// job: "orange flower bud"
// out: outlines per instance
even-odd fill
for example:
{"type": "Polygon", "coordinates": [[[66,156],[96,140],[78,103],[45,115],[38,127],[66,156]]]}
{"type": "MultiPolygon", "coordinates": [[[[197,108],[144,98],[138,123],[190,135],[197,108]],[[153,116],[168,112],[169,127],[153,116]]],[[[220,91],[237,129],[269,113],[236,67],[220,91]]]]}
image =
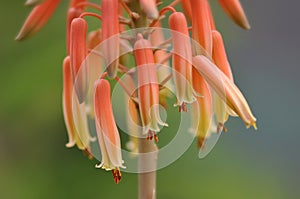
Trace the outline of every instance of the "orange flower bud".
{"type": "Polygon", "coordinates": [[[175,12],[169,16],[169,25],[171,30],[173,43],[173,66],[174,70],[173,74],[175,86],[176,87],[177,105],[181,106],[183,110],[186,110],[185,103],[191,103],[196,100],[193,93],[192,82],[192,66],[191,62],[192,58],[192,51],[190,41],[187,24],[186,19],[183,13],[179,12],[175,12]]]}
{"type": "Polygon", "coordinates": [[[219,3],[225,12],[236,24],[245,29],[249,29],[251,28],[245,13],[241,5],[239,0],[218,0],[219,3]]]}
{"type": "Polygon", "coordinates": [[[20,41],[25,39],[39,31],[47,22],[52,15],[56,8],[60,2],[60,0],[45,0],[44,2],[35,6],[27,18],[24,24],[16,38],[16,40],[20,41]]]}
{"type": "Polygon", "coordinates": [[[71,49],[70,54],[72,70],[74,85],[75,83],[75,90],[78,97],[80,103],[82,103],[85,99],[87,92],[88,83],[87,82],[88,76],[87,78],[88,73],[87,68],[85,61],[87,55],[86,44],[86,40],[87,24],[85,20],[81,18],[77,18],[72,21],[71,26],[71,43],[70,45],[71,49]]]}
{"type": "Polygon", "coordinates": [[[103,47],[102,52],[105,60],[105,64],[107,68],[108,76],[111,78],[115,78],[117,74],[119,62],[119,40],[120,40],[118,35],[119,33],[119,7],[118,0],[102,0],[102,31],[103,47]]]}
{"type": "Polygon", "coordinates": [[[201,45],[199,49],[196,44],[194,47],[197,55],[198,54],[203,54],[209,56],[211,56],[212,52],[212,44],[211,25],[210,18],[208,10],[209,9],[207,0],[190,0],[192,7],[192,38],[201,45]]]}

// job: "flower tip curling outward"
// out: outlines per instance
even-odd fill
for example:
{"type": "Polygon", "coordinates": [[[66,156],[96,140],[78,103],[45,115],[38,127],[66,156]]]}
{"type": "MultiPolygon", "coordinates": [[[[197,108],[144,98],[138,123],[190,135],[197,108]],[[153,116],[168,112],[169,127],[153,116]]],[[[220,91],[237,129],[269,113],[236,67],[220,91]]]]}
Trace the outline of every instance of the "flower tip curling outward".
{"type": "Polygon", "coordinates": [[[45,0],[44,2],[38,5],[36,5],[27,18],[25,22],[20,31],[14,40],[21,41],[31,36],[40,30],[47,22],[52,15],[56,8],[60,2],[60,0],[45,0]]]}
{"type": "Polygon", "coordinates": [[[256,119],[253,115],[247,102],[245,98],[241,92],[238,88],[220,69],[207,58],[204,56],[200,55],[193,58],[193,63],[194,67],[198,70],[206,81],[212,88],[220,97],[244,122],[247,128],[253,126],[256,130],[256,119]]]}
{"type": "Polygon", "coordinates": [[[175,12],[170,15],[169,20],[169,24],[171,31],[173,43],[173,54],[172,58],[173,70],[173,75],[176,91],[177,103],[173,106],[179,106],[179,111],[187,112],[186,104],[190,104],[196,100],[192,86],[192,66],[191,62],[192,58],[192,53],[189,34],[188,31],[187,22],[184,14],[180,12],[175,12]]]}
{"type": "MultiPolygon", "coordinates": [[[[153,53],[150,42],[148,40],[144,39],[142,35],[138,33],[138,39],[134,46],[134,53],[136,61],[138,72],[138,86],[139,105],[141,117],[141,121],[143,126],[143,133],[146,134],[152,134],[152,132],[159,132],[160,130],[159,125],[163,126],[167,126],[167,124],[161,120],[159,112],[159,87],[157,78],[156,67],[153,53]]],[[[154,137],[150,135],[150,139],[154,137]]]]}
{"type": "Polygon", "coordinates": [[[246,15],[241,5],[239,0],[218,0],[219,3],[227,15],[238,25],[243,28],[247,30],[249,30],[251,27],[248,20],[246,15]]]}
{"type": "Polygon", "coordinates": [[[116,183],[120,182],[121,176],[119,168],[126,168],[123,165],[124,161],[122,160],[121,147],[121,143],[119,133],[115,121],[113,114],[110,95],[110,85],[108,81],[104,79],[100,79],[95,82],[94,102],[94,106],[96,127],[97,134],[102,156],[101,164],[97,165],[96,164],[96,168],[101,168],[107,170],[107,171],[112,170],[116,183]]]}

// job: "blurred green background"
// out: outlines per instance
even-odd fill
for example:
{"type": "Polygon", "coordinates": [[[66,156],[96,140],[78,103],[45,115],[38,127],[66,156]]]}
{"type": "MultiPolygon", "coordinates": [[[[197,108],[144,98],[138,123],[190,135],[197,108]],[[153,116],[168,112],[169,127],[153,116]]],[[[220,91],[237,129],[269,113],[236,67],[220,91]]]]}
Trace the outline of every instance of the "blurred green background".
{"type": "MultiPolygon", "coordinates": [[[[300,109],[299,76],[300,30],[299,23],[300,17],[298,9],[300,5],[299,1],[250,1],[242,1],[252,27],[250,31],[241,30],[229,20],[213,0],[212,3],[217,25],[223,34],[231,63],[237,83],[249,101],[254,112],[258,119],[258,131],[246,130],[241,120],[231,119],[227,126],[231,131],[222,135],[214,150],[205,158],[200,161],[197,157],[195,144],[177,161],[168,167],[158,171],[158,199],[192,199],[196,198],[213,199],[217,198],[230,199],[271,199],[300,198],[299,115],[300,109]]],[[[67,141],[67,135],[63,121],[61,102],[62,82],[62,71],[61,64],[65,54],[65,14],[68,1],[63,1],[45,28],[30,40],[20,43],[13,41],[30,9],[23,7],[23,1],[3,1],[0,10],[0,136],[0,198],[122,198],[136,198],[137,186],[137,175],[123,173],[123,180],[119,185],[115,185],[109,172],[93,168],[97,161],[90,161],[75,148],[69,149],[63,147],[67,141]]]]}

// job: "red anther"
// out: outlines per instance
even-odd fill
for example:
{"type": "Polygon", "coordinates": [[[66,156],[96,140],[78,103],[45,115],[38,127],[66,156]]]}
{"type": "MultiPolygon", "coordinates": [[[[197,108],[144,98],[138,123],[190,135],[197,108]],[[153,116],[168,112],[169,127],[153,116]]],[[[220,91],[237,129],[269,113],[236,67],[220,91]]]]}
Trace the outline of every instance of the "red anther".
{"type": "Polygon", "coordinates": [[[117,184],[121,181],[122,175],[120,171],[120,170],[117,169],[113,169],[112,172],[113,177],[116,184],[117,184]]]}

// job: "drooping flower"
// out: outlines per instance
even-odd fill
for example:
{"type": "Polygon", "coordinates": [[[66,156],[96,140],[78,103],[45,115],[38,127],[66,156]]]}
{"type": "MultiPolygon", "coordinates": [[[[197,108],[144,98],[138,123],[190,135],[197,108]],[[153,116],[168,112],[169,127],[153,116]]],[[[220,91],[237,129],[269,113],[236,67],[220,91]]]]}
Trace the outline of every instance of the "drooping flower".
{"type": "MultiPolygon", "coordinates": [[[[167,126],[167,124],[162,121],[159,114],[159,87],[157,78],[156,69],[154,58],[150,42],[142,37],[143,36],[139,34],[136,42],[134,46],[134,53],[136,61],[138,73],[138,90],[139,106],[141,118],[143,129],[143,133],[148,133],[152,134],[155,132],[161,131],[160,130],[158,125],[167,126]]],[[[153,136],[155,137],[155,133],[153,136]]]]}
{"type": "MultiPolygon", "coordinates": [[[[218,31],[214,30],[213,32],[212,30],[213,42],[213,52],[212,57],[215,64],[229,79],[229,80],[233,82],[233,77],[232,73],[231,68],[228,61],[222,37],[220,33],[218,31]]],[[[214,104],[217,122],[218,122],[219,128],[223,127],[228,118],[228,113],[231,113],[231,115],[236,116],[236,115],[226,104],[219,96],[215,95],[214,104]]]]}
{"type": "Polygon", "coordinates": [[[103,52],[102,52],[105,60],[105,64],[107,68],[108,76],[111,78],[115,78],[117,74],[118,70],[119,60],[119,42],[120,40],[118,35],[119,33],[119,5],[118,0],[102,0],[102,30],[103,48],[103,52]]]}
{"type": "Polygon", "coordinates": [[[208,85],[204,79],[198,72],[193,69],[193,88],[194,88],[196,92],[201,94],[201,96],[196,96],[196,100],[197,101],[192,104],[193,115],[194,117],[192,123],[193,121],[192,128],[196,131],[196,135],[198,139],[198,146],[199,148],[203,147],[205,139],[210,135],[210,132],[212,123],[213,115],[212,102],[212,98],[210,89],[208,85]]]}
{"type": "MultiPolygon", "coordinates": [[[[151,33],[150,38],[151,45],[159,48],[154,51],[154,56],[155,62],[158,66],[157,71],[158,80],[160,83],[164,81],[165,81],[165,79],[171,75],[171,71],[169,65],[170,65],[168,59],[165,58],[168,57],[168,53],[163,49],[160,49],[160,45],[164,43],[165,41],[164,33],[164,29],[162,27],[160,22],[157,22],[154,27],[155,27],[154,31],[151,33]]],[[[165,85],[159,85],[163,87],[162,88],[159,93],[159,100],[161,105],[165,107],[166,107],[167,99],[168,98],[172,96],[171,90],[174,88],[173,84],[170,80],[163,84],[165,85]]],[[[163,45],[162,48],[164,47],[163,45]]]]}
{"type": "Polygon", "coordinates": [[[27,18],[16,38],[16,40],[20,41],[25,39],[39,31],[48,21],[51,16],[60,2],[60,0],[45,0],[44,2],[35,6],[27,18]]]}
{"type": "Polygon", "coordinates": [[[241,5],[239,0],[218,0],[219,3],[225,12],[236,24],[245,29],[249,29],[251,28],[245,13],[241,5]]]}
{"type": "Polygon", "coordinates": [[[199,55],[193,58],[193,64],[196,69],[200,72],[203,77],[207,82],[221,98],[244,122],[247,128],[253,126],[256,130],[256,119],[253,115],[247,102],[243,95],[236,85],[214,64],[206,57],[202,55],[199,55]]]}
{"type": "Polygon", "coordinates": [[[169,24],[171,31],[173,43],[173,55],[172,60],[173,70],[173,76],[176,89],[177,103],[175,104],[180,106],[180,110],[186,111],[186,103],[192,103],[195,99],[192,86],[192,67],[191,63],[192,57],[192,50],[188,30],[186,19],[183,13],[179,12],[175,12],[170,15],[169,20],[169,24]]]}
{"type": "Polygon", "coordinates": [[[102,168],[108,171],[111,169],[116,183],[118,183],[121,179],[121,172],[118,170],[121,168],[125,168],[123,165],[124,161],[122,160],[121,147],[121,143],[118,130],[115,121],[113,114],[110,95],[110,85],[108,81],[104,79],[100,79],[95,82],[94,105],[95,119],[97,134],[102,156],[102,160],[101,164],[95,166],[98,168],[102,168]]]}
{"type": "MultiPolygon", "coordinates": [[[[67,56],[64,61],[63,66],[63,108],[64,118],[68,133],[69,141],[66,145],[68,148],[72,147],[76,144],[78,148],[87,152],[90,152],[90,141],[93,141],[94,139],[90,137],[90,135],[86,115],[85,108],[85,104],[79,104],[77,97],[74,94],[74,88],[72,75],[71,71],[70,58],[71,57],[67,56]]],[[[89,159],[93,156],[89,155],[89,159]]]]}

